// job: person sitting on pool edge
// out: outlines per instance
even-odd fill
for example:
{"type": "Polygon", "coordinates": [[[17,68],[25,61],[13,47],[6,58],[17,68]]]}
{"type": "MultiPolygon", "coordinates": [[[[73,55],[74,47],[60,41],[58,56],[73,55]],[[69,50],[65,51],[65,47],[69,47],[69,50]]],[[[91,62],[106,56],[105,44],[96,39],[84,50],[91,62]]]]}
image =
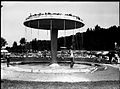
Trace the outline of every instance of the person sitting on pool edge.
{"type": "Polygon", "coordinates": [[[73,68],[74,64],[74,57],[73,50],[70,49],[70,59],[71,63],[70,64],[70,68],[73,68]]]}

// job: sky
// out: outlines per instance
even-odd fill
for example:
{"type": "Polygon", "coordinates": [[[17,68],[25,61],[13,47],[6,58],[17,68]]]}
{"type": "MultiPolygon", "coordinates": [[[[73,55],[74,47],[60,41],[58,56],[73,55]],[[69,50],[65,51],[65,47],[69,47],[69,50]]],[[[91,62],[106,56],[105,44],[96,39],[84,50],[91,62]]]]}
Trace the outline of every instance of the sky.
{"type": "Polygon", "coordinates": [[[114,25],[119,26],[119,2],[115,1],[117,2],[92,2],[94,1],[89,2],[71,1],[73,2],[67,1],[44,1],[46,2],[40,1],[34,1],[36,2],[30,1],[3,1],[0,3],[4,6],[1,9],[1,37],[5,38],[8,44],[7,46],[10,46],[10,48],[15,40],[18,44],[19,46],[19,42],[22,37],[24,37],[26,38],[28,42],[35,38],[36,38],[39,40],[50,40],[50,31],[44,30],[32,29],[24,26],[23,23],[27,17],[31,14],[43,13],[47,12],[56,13],[70,14],[78,16],[82,19],[85,26],[81,28],[73,30],[63,31],[58,31],[58,37],[67,36],[72,35],[78,32],[84,32],[88,29],[86,28],[94,28],[97,24],[101,27],[104,28],[108,28],[114,25]]]}

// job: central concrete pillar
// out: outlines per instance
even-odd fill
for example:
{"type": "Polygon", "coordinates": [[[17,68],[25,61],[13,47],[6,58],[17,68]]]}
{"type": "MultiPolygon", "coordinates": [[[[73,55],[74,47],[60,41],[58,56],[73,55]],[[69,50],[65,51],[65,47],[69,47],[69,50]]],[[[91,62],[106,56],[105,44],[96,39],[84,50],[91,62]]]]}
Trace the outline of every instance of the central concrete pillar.
{"type": "Polygon", "coordinates": [[[51,29],[51,52],[52,64],[57,63],[57,43],[58,31],[57,29],[51,29]]]}

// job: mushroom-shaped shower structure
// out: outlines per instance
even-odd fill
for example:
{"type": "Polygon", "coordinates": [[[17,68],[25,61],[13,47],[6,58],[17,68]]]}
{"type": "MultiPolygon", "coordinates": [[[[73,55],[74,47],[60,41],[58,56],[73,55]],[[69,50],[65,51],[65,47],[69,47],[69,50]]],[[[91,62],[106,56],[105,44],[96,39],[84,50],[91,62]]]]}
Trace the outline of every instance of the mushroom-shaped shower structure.
{"type": "Polygon", "coordinates": [[[70,14],[53,13],[52,13],[41,13],[37,14],[31,15],[27,18],[26,19],[24,23],[24,25],[28,27],[37,29],[50,30],[51,40],[51,55],[52,61],[51,59],[52,65],[50,66],[55,66],[57,65],[58,67],[57,60],[57,44],[58,30],[71,30],[83,27],[84,25],[83,20],[77,16],[70,14]]]}

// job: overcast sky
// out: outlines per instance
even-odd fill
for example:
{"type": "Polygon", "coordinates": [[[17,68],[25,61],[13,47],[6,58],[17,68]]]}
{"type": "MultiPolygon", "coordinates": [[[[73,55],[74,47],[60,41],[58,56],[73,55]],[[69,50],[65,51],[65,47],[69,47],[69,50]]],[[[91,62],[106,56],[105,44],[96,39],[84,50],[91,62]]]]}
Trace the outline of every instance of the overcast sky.
{"type": "Polygon", "coordinates": [[[100,26],[103,28],[109,28],[109,27],[114,25],[118,26],[119,24],[119,2],[80,2],[60,2],[56,1],[47,2],[49,1],[43,2],[44,1],[37,2],[39,1],[33,2],[27,2],[29,1],[23,2],[18,1],[16,2],[12,1],[8,2],[9,1],[3,2],[3,1],[1,2],[3,6],[1,9],[1,36],[5,38],[8,43],[8,46],[12,46],[13,42],[16,41],[17,41],[18,45],[19,43],[20,38],[24,37],[28,39],[26,40],[29,41],[34,38],[36,38],[42,40],[50,40],[50,35],[49,31],[43,30],[32,29],[32,34],[31,32],[31,28],[28,28],[23,25],[23,23],[25,20],[30,14],[31,13],[33,14],[49,12],[53,13],[53,12],[66,14],[70,14],[78,16],[82,19],[85,25],[85,26],[79,29],[74,30],[67,31],[59,31],[58,36],[58,37],[65,36],[65,35],[68,36],[73,34],[73,33],[82,32],[86,31],[87,28],[94,28],[94,26],[98,24],[100,26]]]}

